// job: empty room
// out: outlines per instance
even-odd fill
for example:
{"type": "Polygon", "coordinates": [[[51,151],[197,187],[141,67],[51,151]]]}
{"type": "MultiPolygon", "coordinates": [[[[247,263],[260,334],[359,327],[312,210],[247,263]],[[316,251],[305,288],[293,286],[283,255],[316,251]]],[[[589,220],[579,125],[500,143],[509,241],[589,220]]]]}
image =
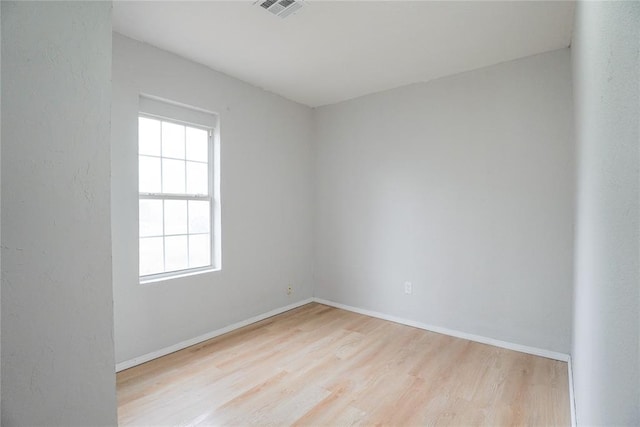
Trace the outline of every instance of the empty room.
{"type": "Polygon", "coordinates": [[[640,1],[334,1],[312,0],[204,1],[2,1],[0,5],[1,80],[0,125],[0,392],[2,426],[425,425],[472,426],[640,426],[640,1]]]}

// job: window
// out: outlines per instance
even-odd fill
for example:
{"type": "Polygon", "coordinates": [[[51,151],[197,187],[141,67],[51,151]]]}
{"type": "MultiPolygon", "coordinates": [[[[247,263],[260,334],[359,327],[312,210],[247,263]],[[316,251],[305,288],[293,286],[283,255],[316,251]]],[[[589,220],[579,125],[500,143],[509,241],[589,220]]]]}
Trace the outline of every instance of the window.
{"type": "MultiPolygon", "coordinates": [[[[142,281],[158,279],[219,268],[219,242],[215,218],[219,208],[215,162],[214,127],[173,119],[150,113],[140,112],[138,120],[139,187],[139,274],[142,281]]],[[[141,111],[164,111],[175,106],[141,98],[141,111]]]]}

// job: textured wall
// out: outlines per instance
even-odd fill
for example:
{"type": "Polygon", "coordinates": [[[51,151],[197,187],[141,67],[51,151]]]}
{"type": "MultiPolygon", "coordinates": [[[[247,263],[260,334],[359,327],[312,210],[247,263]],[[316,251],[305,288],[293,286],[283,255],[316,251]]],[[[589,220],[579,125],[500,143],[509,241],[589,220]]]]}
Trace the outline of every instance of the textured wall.
{"type": "Polygon", "coordinates": [[[409,86],[317,109],[316,286],[316,296],[334,301],[468,333],[564,353],[570,351],[573,242],[574,155],[572,121],[570,56],[568,48],[429,82],[409,86]],[[404,295],[403,281],[413,282],[413,295],[404,295]]]}
{"type": "Polygon", "coordinates": [[[573,345],[572,349],[577,420],[580,425],[640,425],[640,270],[639,258],[640,233],[639,175],[640,157],[640,2],[580,2],[577,6],[573,50],[576,137],[578,150],[578,183],[573,345]]]}
{"type": "Polygon", "coordinates": [[[2,426],[67,425],[112,425],[116,423],[111,266],[109,165],[110,149],[111,4],[107,2],[2,2],[2,235],[2,426]]]}
{"type": "Polygon", "coordinates": [[[313,292],[312,263],[312,162],[311,139],[312,110],[177,56],[115,34],[114,39],[112,133],[112,192],[116,361],[122,362],[163,348],[312,296],[313,292]],[[222,229],[222,270],[144,285],[138,283],[138,237],[137,132],[138,99],[140,93],[150,94],[220,114],[222,229]],[[295,288],[291,297],[286,292],[289,284],[295,288]]]}

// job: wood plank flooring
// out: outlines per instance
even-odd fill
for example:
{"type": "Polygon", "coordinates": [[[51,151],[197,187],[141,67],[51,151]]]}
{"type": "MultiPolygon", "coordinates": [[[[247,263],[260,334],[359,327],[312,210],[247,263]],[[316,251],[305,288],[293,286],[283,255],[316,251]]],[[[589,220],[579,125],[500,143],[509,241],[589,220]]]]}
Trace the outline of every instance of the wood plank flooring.
{"type": "Polygon", "coordinates": [[[170,425],[195,426],[218,425],[426,425],[530,425],[535,426],[570,425],[567,370],[566,363],[516,352],[430,332],[318,304],[312,303],[117,374],[118,412],[119,425],[170,425]]]}

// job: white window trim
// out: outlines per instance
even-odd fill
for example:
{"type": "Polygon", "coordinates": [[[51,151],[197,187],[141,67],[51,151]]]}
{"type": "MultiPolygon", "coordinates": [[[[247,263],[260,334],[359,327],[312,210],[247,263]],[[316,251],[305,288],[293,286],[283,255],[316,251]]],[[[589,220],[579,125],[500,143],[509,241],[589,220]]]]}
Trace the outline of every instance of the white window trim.
{"type": "MultiPolygon", "coordinates": [[[[219,136],[217,126],[199,124],[192,121],[175,119],[162,115],[145,112],[146,108],[142,108],[138,113],[138,118],[143,117],[200,129],[207,131],[208,139],[208,195],[199,194],[145,193],[138,192],[138,200],[148,199],[157,200],[190,200],[209,201],[209,208],[210,262],[208,266],[197,267],[152,274],[142,276],[138,272],[140,284],[147,284],[221,270],[220,202],[219,175],[220,171],[219,152],[219,136]]],[[[164,104],[173,108],[171,104],[153,100],[154,110],[156,110],[155,106],[164,104]]],[[[161,147],[160,156],[154,156],[148,155],[148,157],[164,158],[171,159],[171,157],[162,157],[162,144],[161,147]]],[[[181,105],[175,107],[184,109],[188,108],[181,105]]],[[[149,98],[141,96],[141,102],[149,98]]],[[[163,178],[161,161],[161,185],[163,178]]],[[[164,233],[164,220],[162,237],[167,237],[164,233]]],[[[168,111],[173,111],[169,107],[168,111]]],[[[163,254],[165,249],[163,244],[163,254]]]]}

